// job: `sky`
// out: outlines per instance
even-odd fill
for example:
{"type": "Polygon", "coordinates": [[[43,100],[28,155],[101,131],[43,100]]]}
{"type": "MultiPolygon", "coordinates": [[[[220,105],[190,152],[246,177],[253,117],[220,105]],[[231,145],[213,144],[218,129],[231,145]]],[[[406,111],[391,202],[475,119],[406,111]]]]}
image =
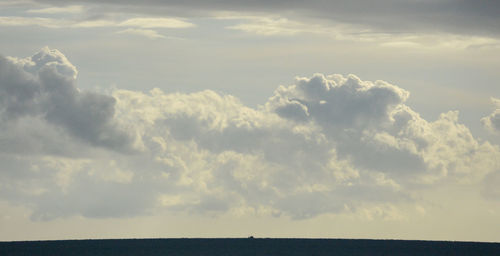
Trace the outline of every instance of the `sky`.
{"type": "Polygon", "coordinates": [[[296,237],[500,241],[500,51],[500,1],[441,0],[375,1],[361,0],[313,1],[173,0],[122,1],[0,0],[0,237],[1,241],[104,238],[205,237],[296,237]]]}

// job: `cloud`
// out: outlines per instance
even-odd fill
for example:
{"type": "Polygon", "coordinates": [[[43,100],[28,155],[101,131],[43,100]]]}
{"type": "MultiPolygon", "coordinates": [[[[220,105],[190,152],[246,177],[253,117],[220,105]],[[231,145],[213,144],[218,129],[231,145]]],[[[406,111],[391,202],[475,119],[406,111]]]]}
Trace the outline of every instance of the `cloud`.
{"type": "Polygon", "coordinates": [[[127,34],[138,35],[147,37],[151,39],[165,38],[166,37],[162,35],[157,32],[158,31],[147,29],[134,29],[130,28],[128,29],[127,29],[116,32],[118,34],[127,34]]]}
{"type": "Polygon", "coordinates": [[[117,22],[112,20],[106,20],[99,19],[95,20],[89,20],[81,21],[77,22],[70,26],[77,28],[89,28],[108,27],[112,27],[117,26],[117,22]]]}
{"type": "Polygon", "coordinates": [[[170,18],[133,18],[124,21],[119,24],[119,26],[131,27],[146,28],[185,28],[194,27],[195,25],[191,23],[178,19],[170,18]]]}
{"type": "MultiPolygon", "coordinates": [[[[225,11],[279,15],[292,20],[299,20],[313,17],[321,20],[325,23],[333,22],[360,26],[383,33],[397,34],[403,32],[431,34],[437,32],[441,33],[493,37],[498,38],[500,31],[497,25],[500,21],[497,12],[500,7],[497,1],[451,1],[447,0],[427,1],[405,1],[401,2],[386,0],[374,2],[366,0],[340,0],[327,2],[316,0],[305,2],[296,0],[290,1],[229,1],[217,0],[201,1],[197,0],[185,1],[128,1],[117,3],[113,1],[89,1],[93,3],[106,4],[106,7],[124,12],[134,13],[138,12],[156,14],[163,14],[168,12],[183,13],[187,16],[204,15],[225,11]]],[[[48,3],[56,6],[61,4],[61,0],[40,0],[39,2],[48,3]]],[[[68,5],[68,0],[63,2],[68,5]]]]}
{"type": "Polygon", "coordinates": [[[408,31],[395,33],[388,31],[379,30],[356,24],[336,22],[325,23],[320,20],[308,19],[300,20],[298,17],[286,18],[286,16],[266,15],[246,15],[243,13],[224,12],[216,14],[216,19],[221,20],[237,21],[239,23],[225,27],[228,29],[241,31],[262,36],[302,36],[306,35],[311,36],[321,36],[337,40],[341,40],[361,42],[374,42],[384,47],[399,48],[428,49],[442,48],[447,49],[468,49],[486,47],[500,47],[500,41],[494,37],[463,35],[448,33],[423,32],[417,33],[408,31]]]}
{"type": "MultiPolygon", "coordinates": [[[[286,35],[284,36],[294,35],[300,33],[313,32],[311,33],[317,32],[312,28],[307,26],[307,25],[296,22],[293,22],[285,18],[275,18],[275,19],[264,17],[229,17],[229,19],[239,19],[250,20],[250,22],[242,23],[226,27],[229,29],[236,30],[240,30],[245,32],[268,36],[271,35],[286,35]]],[[[219,19],[228,19],[228,17],[219,17],[219,19]]]]}
{"type": "Polygon", "coordinates": [[[310,19],[301,21],[298,17],[286,18],[286,16],[259,14],[261,15],[249,15],[244,13],[226,12],[215,13],[215,19],[220,20],[238,21],[238,24],[227,26],[226,29],[237,30],[249,33],[266,36],[290,36],[300,34],[322,35],[336,39],[359,40],[364,40],[383,39],[389,35],[385,33],[375,32],[363,27],[353,25],[338,23],[324,24],[319,21],[310,19]]]}
{"type": "MultiPolygon", "coordinates": [[[[318,74],[310,78],[298,78],[295,85],[278,88],[266,105],[267,109],[275,112],[282,117],[300,123],[318,125],[326,139],[335,143],[335,147],[339,155],[352,160],[356,166],[375,170],[394,175],[412,176],[413,181],[430,182],[440,177],[475,172],[473,166],[477,158],[481,159],[491,153],[491,158],[497,154],[497,150],[488,143],[481,144],[473,137],[468,128],[458,122],[458,112],[443,113],[438,120],[431,122],[426,121],[404,103],[409,96],[407,91],[383,81],[370,82],[361,80],[352,74],[346,77],[339,75],[326,76],[318,74]]],[[[493,167],[488,164],[486,170],[493,167]]]]}
{"type": "Polygon", "coordinates": [[[482,118],[481,121],[484,127],[493,133],[500,133],[500,99],[494,98],[492,96],[491,100],[494,105],[495,105],[496,109],[488,116],[482,118]]]}
{"type": "MultiPolygon", "coordinates": [[[[147,17],[127,19],[121,21],[113,19],[101,19],[81,20],[62,18],[31,17],[30,17],[12,16],[4,16],[0,18],[0,26],[39,26],[49,28],[85,28],[108,27],[127,27],[131,30],[142,31],[153,31],[146,28],[164,28],[177,29],[195,27],[196,25],[187,21],[175,18],[145,18],[147,17]]],[[[33,12],[37,14],[42,12],[33,12]]],[[[53,13],[47,12],[45,12],[51,14],[53,13]]],[[[66,9],[61,9],[62,11],[66,9]]]]}
{"type": "Polygon", "coordinates": [[[152,2],[147,4],[132,2],[127,5],[117,5],[113,1],[96,4],[88,1],[85,5],[69,5],[61,8],[59,3],[53,7],[26,10],[30,14],[43,14],[43,17],[5,16],[0,18],[0,26],[40,26],[48,28],[86,28],[109,27],[126,27],[127,34],[143,35],[150,38],[158,38],[157,32],[148,31],[154,28],[167,28],[171,29],[192,28],[195,24],[184,18],[201,17],[220,20],[231,20],[225,28],[263,36],[291,36],[306,35],[320,36],[340,40],[374,42],[384,47],[400,48],[427,49],[443,48],[450,49],[496,48],[500,47],[499,35],[494,22],[497,16],[489,14],[489,9],[480,6],[495,5],[491,3],[483,3],[472,6],[459,2],[455,3],[444,0],[433,3],[421,2],[405,3],[379,2],[367,10],[361,7],[373,5],[362,0],[356,1],[364,4],[353,5],[351,1],[339,1],[325,5],[324,3],[315,3],[304,5],[299,2],[288,2],[282,5],[276,5],[265,2],[259,4],[242,2],[220,2],[216,0],[210,4],[189,2],[176,3],[169,1],[168,3],[152,2]],[[60,17],[64,12],[72,14],[81,14],[76,17],[60,17]],[[174,14],[177,18],[163,16],[166,14],[174,14]],[[441,19],[445,15],[450,19],[441,19]]]}
{"type": "Polygon", "coordinates": [[[50,28],[59,28],[70,25],[66,21],[57,19],[50,18],[32,17],[26,17],[6,16],[2,16],[4,17],[0,17],[0,26],[38,26],[50,28]]]}
{"type": "Polygon", "coordinates": [[[127,134],[117,128],[114,119],[114,110],[115,98],[90,92],[82,92],[74,85],[78,71],[61,52],[44,47],[41,51],[30,57],[22,59],[0,57],[0,64],[0,114],[0,119],[4,121],[4,126],[15,126],[15,124],[36,123],[41,119],[64,130],[71,135],[93,145],[121,149],[126,146],[129,141],[127,134]]]}
{"type": "Polygon", "coordinates": [[[290,217],[296,219],[312,218],[322,214],[352,213],[377,218],[405,219],[397,211],[398,204],[419,203],[419,192],[444,183],[463,182],[478,183],[497,169],[500,150],[496,145],[478,141],[459,120],[457,111],[444,112],[437,120],[427,121],[405,104],[410,94],[406,90],[384,81],[364,81],[354,75],[330,75],[316,74],[310,77],[298,77],[293,85],[279,87],[264,105],[254,108],[246,106],[234,96],[221,94],[208,90],[192,93],[166,93],[158,89],[147,92],[116,90],[110,95],[79,91],[75,84],[77,69],[58,51],[45,48],[31,58],[0,58],[0,115],[2,119],[0,135],[0,198],[32,208],[32,219],[43,220],[79,215],[91,218],[126,217],[149,214],[160,214],[165,211],[207,215],[231,214],[235,213],[290,217]]]}
{"type": "MultiPolygon", "coordinates": [[[[87,28],[114,27],[127,28],[116,32],[118,34],[137,35],[146,37],[152,39],[165,38],[165,36],[150,28],[160,28],[177,29],[195,27],[196,25],[181,19],[175,18],[152,18],[144,17],[121,20],[107,18],[105,19],[98,19],[82,20],[62,18],[31,17],[9,16],[5,16],[0,18],[0,26],[39,26],[49,28],[87,28]]],[[[80,12],[84,12],[85,8],[82,6],[69,6],[67,7],[57,7],[33,10],[28,10],[29,13],[41,14],[75,13],[80,12]]]]}
{"type": "Polygon", "coordinates": [[[82,13],[85,9],[83,6],[79,5],[70,5],[72,6],[58,7],[52,7],[40,9],[32,9],[27,11],[28,13],[32,13],[51,14],[57,14],[62,13],[75,14],[82,13]]]}

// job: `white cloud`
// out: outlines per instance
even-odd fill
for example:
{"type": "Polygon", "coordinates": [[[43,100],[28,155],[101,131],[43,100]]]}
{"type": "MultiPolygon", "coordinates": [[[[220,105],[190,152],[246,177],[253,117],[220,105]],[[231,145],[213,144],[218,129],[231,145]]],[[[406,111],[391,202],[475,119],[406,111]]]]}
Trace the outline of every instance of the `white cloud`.
{"type": "Polygon", "coordinates": [[[195,26],[195,24],[180,19],[172,18],[134,18],[121,21],[116,19],[105,19],[81,20],[62,18],[30,17],[12,16],[0,16],[0,26],[37,26],[49,28],[86,28],[109,27],[126,27],[127,29],[120,31],[129,34],[140,34],[151,38],[153,37],[158,38],[162,36],[155,31],[149,28],[166,28],[175,29],[190,28],[195,26]]]}
{"type": "MultiPolygon", "coordinates": [[[[365,0],[340,0],[327,2],[316,0],[306,1],[224,1],[214,0],[192,1],[120,1],[120,2],[108,0],[99,3],[116,12],[117,10],[130,13],[150,13],[157,14],[174,10],[178,13],[184,13],[188,15],[207,15],[227,11],[246,13],[258,13],[262,15],[281,15],[288,14],[290,19],[297,19],[311,17],[318,17],[325,23],[335,22],[365,27],[375,31],[381,31],[385,33],[397,34],[402,31],[408,31],[412,33],[418,33],[431,34],[436,32],[478,36],[485,35],[498,38],[500,31],[496,25],[500,22],[496,11],[500,7],[496,1],[485,1],[479,2],[438,0],[434,1],[407,1],[397,2],[386,0],[377,1],[377,6],[365,0]]],[[[60,4],[60,1],[48,0],[43,0],[44,3],[60,4]]]]}
{"type": "Polygon", "coordinates": [[[349,157],[357,166],[376,170],[398,176],[413,176],[409,181],[426,183],[434,182],[444,177],[453,176],[460,177],[479,173],[483,175],[494,168],[494,164],[487,159],[498,158],[498,148],[488,143],[479,143],[472,135],[468,128],[458,122],[458,112],[454,111],[442,114],[438,120],[430,122],[423,119],[414,111],[404,104],[409,95],[407,91],[383,81],[370,82],[361,80],[353,75],[346,77],[337,75],[325,76],[318,74],[311,78],[298,78],[296,85],[278,88],[266,106],[283,117],[297,122],[317,124],[327,139],[335,142],[335,146],[340,156],[349,157]]]}
{"type": "MultiPolygon", "coordinates": [[[[154,39],[167,38],[157,31],[149,28],[163,28],[178,29],[194,27],[195,24],[179,19],[173,18],[134,18],[121,21],[111,19],[79,20],[74,20],[62,18],[21,17],[12,16],[14,17],[0,17],[0,26],[39,26],[49,28],[89,28],[112,27],[124,27],[125,29],[115,32],[117,34],[136,35],[142,36],[150,39],[154,39]]],[[[50,8],[30,11],[33,13],[44,13],[51,14],[66,11],[72,12],[78,10],[84,11],[81,6],[69,6],[71,7],[57,8],[50,8]]]]}
{"type": "Polygon", "coordinates": [[[194,24],[186,21],[174,18],[134,18],[123,21],[117,25],[121,26],[129,27],[148,28],[185,28],[194,27],[194,24]]]}
{"type": "Polygon", "coordinates": [[[254,108],[248,107],[231,95],[222,95],[209,90],[193,93],[165,93],[156,88],[148,93],[116,89],[111,96],[79,91],[74,84],[77,70],[60,52],[46,48],[28,59],[2,58],[0,64],[0,116],[2,120],[0,138],[0,198],[28,206],[33,210],[32,218],[42,220],[78,215],[94,218],[157,214],[166,210],[208,215],[225,213],[288,216],[296,219],[309,218],[323,214],[354,213],[368,218],[405,219],[397,208],[400,203],[418,203],[418,192],[428,187],[439,186],[440,182],[478,182],[498,168],[500,156],[498,146],[476,140],[465,126],[459,123],[457,112],[444,113],[435,121],[427,121],[405,104],[410,92],[384,81],[364,81],[353,75],[346,76],[317,74],[308,78],[298,78],[293,85],[279,87],[265,105],[254,108]],[[33,150],[29,155],[23,149],[33,150]]]}
{"type": "MultiPolygon", "coordinates": [[[[226,28],[234,30],[240,30],[245,32],[268,36],[275,35],[294,35],[299,33],[310,32],[315,32],[310,29],[308,31],[303,24],[295,22],[290,21],[285,18],[276,18],[276,19],[264,17],[259,18],[255,17],[252,17],[250,22],[229,26],[226,28]]],[[[222,19],[226,19],[226,17],[222,19]]]]}
{"type": "Polygon", "coordinates": [[[226,27],[227,29],[238,30],[249,33],[266,36],[290,36],[300,34],[312,34],[321,35],[337,39],[355,39],[348,34],[357,33],[356,40],[361,40],[365,37],[375,36],[370,30],[346,24],[326,25],[314,20],[300,21],[278,16],[270,16],[248,15],[240,13],[230,13],[219,13],[215,15],[214,19],[222,20],[239,21],[240,23],[226,27]],[[363,29],[363,33],[358,32],[363,29]]]}
{"type": "Polygon", "coordinates": [[[492,96],[491,100],[494,105],[497,108],[490,115],[482,118],[481,121],[484,127],[488,129],[489,131],[493,133],[500,134],[500,99],[494,98],[492,96]]]}
{"type": "Polygon", "coordinates": [[[32,17],[27,17],[7,16],[2,16],[4,17],[0,17],[0,26],[38,26],[50,28],[59,28],[64,27],[70,25],[68,21],[57,19],[50,18],[32,17]]]}
{"type": "Polygon", "coordinates": [[[241,13],[227,12],[223,12],[215,14],[215,19],[223,20],[238,21],[238,24],[226,26],[227,29],[242,31],[250,34],[254,34],[264,36],[293,36],[316,35],[339,40],[362,42],[370,42],[375,43],[383,47],[400,48],[425,49],[465,49],[485,47],[500,48],[500,42],[497,38],[484,36],[475,36],[459,35],[448,33],[416,33],[412,32],[402,33],[394,33],[375,30],[369,26],[338,22],[329,22],[325,23],[324,20],[306,19],[295,19],[284,16],[246,15],[241,13]]]}
{"type": "Polygon", "coordinates": [[[61,13],[76,14],[84,12],[85,8],[83,6],[79,5],[69,5],[71,6],[59,7],[52,7],[40,9],[31,9],[26,12],[31,13],[51,14],[57,14],[61,13]]]}
{"type": "Polygon", "coordinates": [[[113,27],[117,25],[117,22],[112,20],[104,20],[101,19],[97,20],[92,20],[76,22],[76,23],[72,25],[72,27],[79,28],[88,28],[107,27],[113,27]]]}
{"type": "Polygon", "coordinates": [[[118,34],[128,34],[144,36],[151,39],[165,38],[166,37],[162,35],[157,32],[158,31],[147,29],[137,29],[130,28],[116,32],[118,34]]]}

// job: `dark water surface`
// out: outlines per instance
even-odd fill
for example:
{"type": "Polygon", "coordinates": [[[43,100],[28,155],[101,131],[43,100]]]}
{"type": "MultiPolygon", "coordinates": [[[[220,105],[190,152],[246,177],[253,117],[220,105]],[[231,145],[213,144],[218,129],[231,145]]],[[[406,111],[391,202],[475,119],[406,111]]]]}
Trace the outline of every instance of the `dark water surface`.
{"type": "Polygon", "coordinates": [[[78,240],[7,242],[0,242],[0,256],[19,255],[41,256],[46,255],[87,255],[91,256],[106,255],[188,255],[199,256],[204,255],[225,256],[250,255],[254,256],[291,255],[500,255],[500,243],[456,242],[432,241],[390,240],[327,239],[257,239],[245,238],[241,239],[128,239],[106,240],[78,240]]]}

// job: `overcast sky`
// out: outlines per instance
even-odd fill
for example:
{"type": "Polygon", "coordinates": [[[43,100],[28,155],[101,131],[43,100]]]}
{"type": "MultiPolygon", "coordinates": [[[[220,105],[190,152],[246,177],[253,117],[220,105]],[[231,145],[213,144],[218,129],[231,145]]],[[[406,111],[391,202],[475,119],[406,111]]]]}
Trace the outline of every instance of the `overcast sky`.
{"type": "Polygon", "coordinates": [[[500,15],[499,1],[438,0],[382,1],[245,1],[241,0],[141,1],[18,1],[0,0],[0,240],[155,237],[308,237],[500,241],[500,15]]]}

